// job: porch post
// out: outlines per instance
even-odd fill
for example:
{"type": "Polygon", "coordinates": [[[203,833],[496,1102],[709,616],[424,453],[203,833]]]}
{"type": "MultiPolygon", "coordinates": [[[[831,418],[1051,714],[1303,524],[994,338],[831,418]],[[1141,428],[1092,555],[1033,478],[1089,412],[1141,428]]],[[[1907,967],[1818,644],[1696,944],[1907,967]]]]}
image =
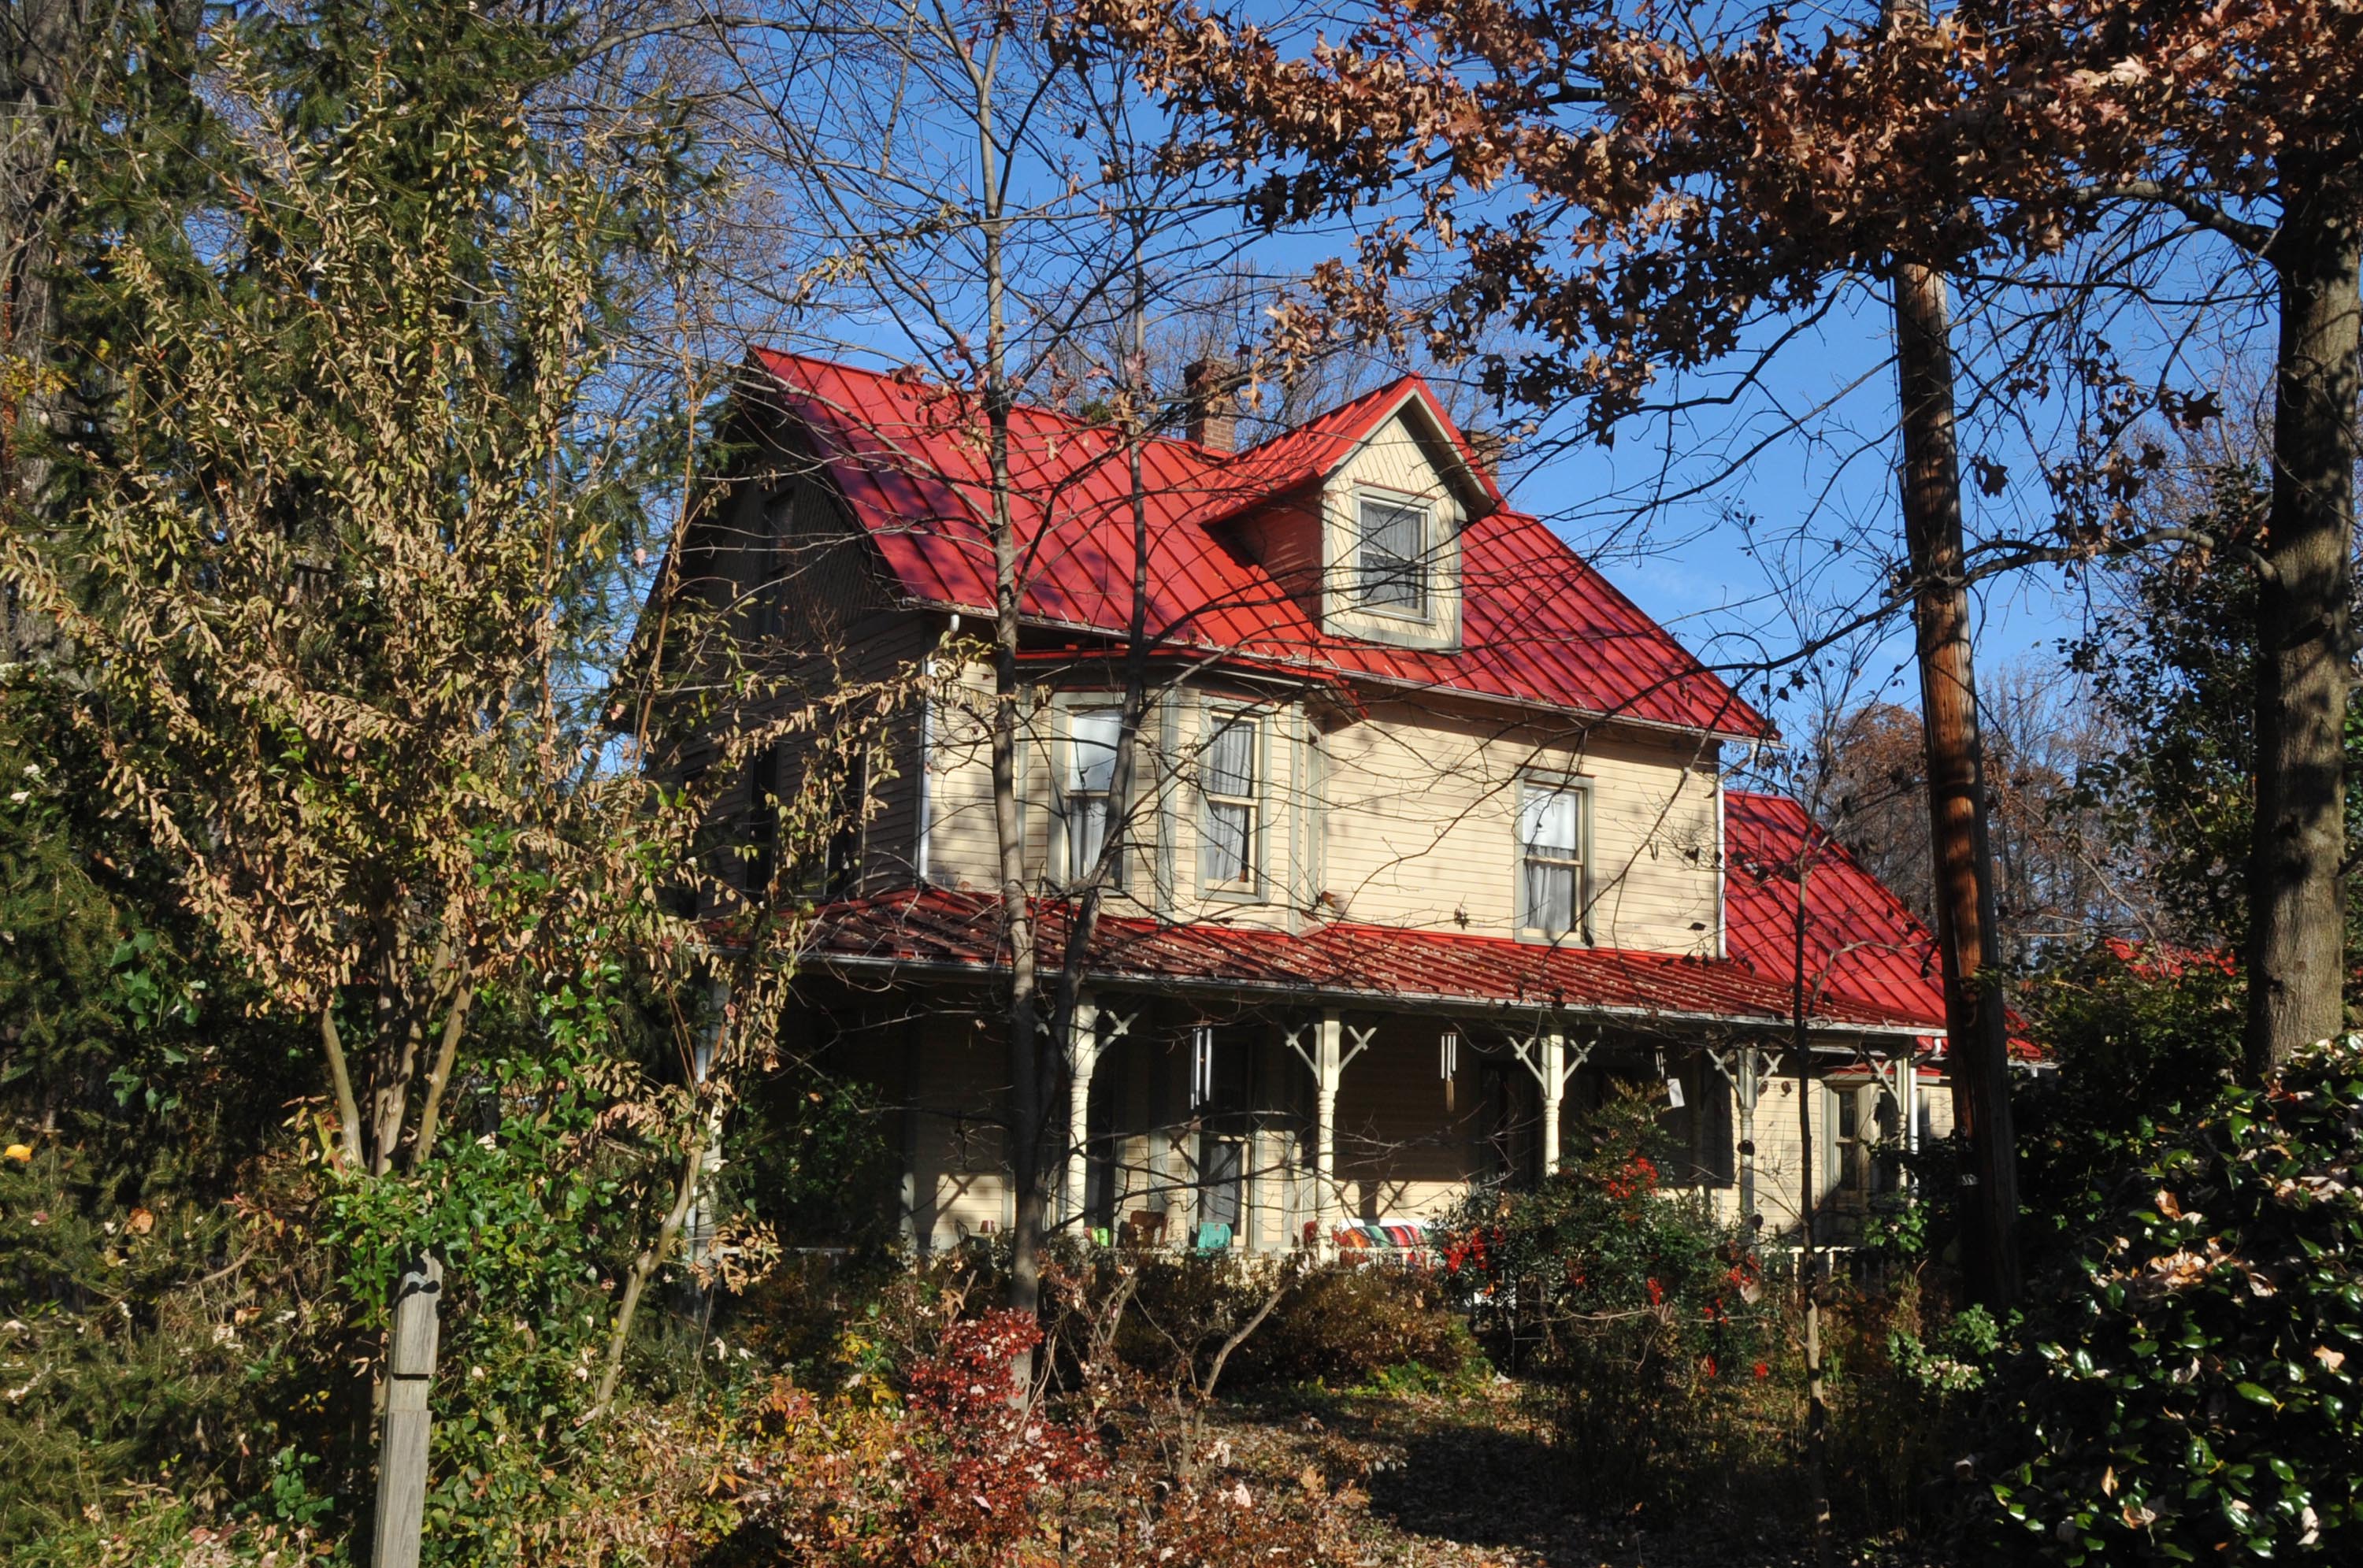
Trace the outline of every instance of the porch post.
{"type": "Polygon", "coordinates": [[[1760,1086],[1759,1054],[1751,1046],[1743,1045],[1738,1052],[1739,1069],[1735,1085],[1738,1110],[1737,1170],[1736,1173],[1741,1225],[1747,1226],[1757,1214],[1756,1176],[1755,1116],[1760,1086]]]}
{"type": "Polygon", "coordinates": [[[1600,1041],[1597,1034],[1570,1054],[1563,1025],[1554,1018],[1531,1036],[1510,1035],[1512,1052],[1537,1080],[1542,1099],[1542,1165],[1545,1177],[1559,1173],[1562,1152],[1560,1117],[1566,1085],[1575,1070],[1584,1065],[1600,1041]]]}
{"type": "Polygon", "coordinates": [[[1780,1056],[1749,1043],[1742,1043],[1727,1054],[1709,1046],[1706,1055],[1731,1085],[1737,1111],[1737,1193],[1740,1220],[1746,1225],[1757,1216],[1755,1121],[1764,1076],[1778,1071],[1780,1056]]]}
{"type": "Polygon", "coordinates": [[[1560,1116],[1567,1074],[1565,1070],[1565,1037],[1556,1023],[1543,1032],[1538,1045],[1542,1068],[1539,1077],[1542,1099],[1542,1165],[1545,1177],[1559,1174],[1562,1151],[1560,1116]]]}
{"type": "Polygon", "coordinates": [[[1088,1176],[1088,1112],[1090,1093],[1099,1055],[1098,1008],[1087,996],[1076,1001],[1068,1042],[1070,1094],[1067,1152],[1063,1179],[1063,1211],[1081,1232],[1083,1227],[1088,1176]]]}
{"type": "Polygon", "coordinates": [[[1315,1039],[1309,1052],[1303,1042],[1305,1025],[1285,1029],[1283,1042],[1315,1076],[1315,1096],[1314,1221],[1316,1249],[1326,1256],[1334,1243],[1334,1224],[1340,1206],[1336,1174],[1336,1141],[1337,1099],[1343,1069],[1370,1046],[1378,1027],[1348,1029],[1337,1010],[1324,1010],[1310,1028],[1315,1039]],[[1353,1037],[1351,1049],[1345,1048],[1348,1034],[1353,1037]]]}
{"type": "Polygon", "coordinates": [[[1325,1255],[1333,1242],[1335,1218],[1338,1208],[1335,1175],[1335,1129],[1337,1099],[1342,1075],[1343,1019],[1336,1010],[1324,1010],[1319,1020],[1315,1043],[1316,1118],[1315,1212],[1317,1247],[1325,1255]]]}

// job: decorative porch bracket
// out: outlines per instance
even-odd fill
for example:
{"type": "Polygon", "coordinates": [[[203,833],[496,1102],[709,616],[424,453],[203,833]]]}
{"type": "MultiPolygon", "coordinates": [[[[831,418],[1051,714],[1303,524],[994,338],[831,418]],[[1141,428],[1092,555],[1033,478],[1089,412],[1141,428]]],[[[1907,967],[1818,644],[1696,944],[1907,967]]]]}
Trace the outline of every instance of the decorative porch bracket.
{"type": "MultiPolygon", "coordinates": [[[[1901,1140],[1907,1154],[1918,1153],[1917,1077],[1919,1052],[1915,1043],[1896,1055],[1871,1058],[1872,1071],[1881,1089],[1896,1105],[1900,1124],[1901,1140]]],[[[1904,1174],[1905,1192],[1909,1195],[1909,1170],[1904,1174]]]]}
{"type": "Polygon", "coordinates": [[[1726,1052],[1707,1046],[1704,1055],[1731,1085],[1738,1114],[1737,1150],[1737,1178],[1739,1210],[1743,1226],[1757,1219],[1755,1118],[1764,1079],[1778,1073],[1783,1055],[1747,1043],[1726,1052]]]}
{"type": "Polygon", "coordinates": [[[1335,1127],[1337,1093],[1344,1068],[1368,1048],[1376,1032],[1376,1025],[1362,1030],[1346,1023],[1336,1010],[1325,1010],[1315,1022],[1287,1030],[1283,1040],[1314,1074],[1316,1090],[1315,1198],[1316,1246],[1325,1257],[1332,1246],[1335,1215],[1343,1206],[1335,1177],[1335,1127]],[[1303,1039],[1307,1027],[1315,1033],[1310,1051],[1303,1039]],[[1351,1049],[1345,1049],[1348,1035],[1352,1038],[1351,1049]]]}
{"type": "Polygon", "coordinates": [[[1597,1035],[1570,1048],[1564,1032],[1554,1026],[1525,1037],[1510,1036],[1510,1044],[1518,1060],[1526,1066],[1540,1086],[1543,1103],[1542,1128],[1542,1163],[1545,1176],[1557,1175],[1561,1160],[1561,1110],[1566,1085],[1588,1060],[1600,1043],[1597,1035]]]}
{"type": "Polygon", "coordinates": [[[1106,1051],[1129,1031],[1139,1013],[1121,1014],[1101,1009],[1093,999],[1078,999],[1071,1027],[1068,1051],[1069,1108],[1067,1154],[1062,1179],[1062,1210],[1079,1230],[1083,1227],[1088,1193],[1088,1110],[1091,1089],[1098,1064],[1106,1051]]]}

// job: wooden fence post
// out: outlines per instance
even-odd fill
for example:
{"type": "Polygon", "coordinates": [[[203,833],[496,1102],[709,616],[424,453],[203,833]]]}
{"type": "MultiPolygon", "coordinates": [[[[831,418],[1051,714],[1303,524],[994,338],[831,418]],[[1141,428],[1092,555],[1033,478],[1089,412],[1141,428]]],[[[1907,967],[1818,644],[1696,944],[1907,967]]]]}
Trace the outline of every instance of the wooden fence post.
{"type": "Polygon", "coordinates": [[[419,1561],[431,1422],[428,1397],[436,1366],[442,1266],[433,1253],[425,1253],[403,1274],[396,1295],[390,1351],[388,1385],[381,1440],[380,1471],[372,1568],[416,1568],[419,1561]]]}

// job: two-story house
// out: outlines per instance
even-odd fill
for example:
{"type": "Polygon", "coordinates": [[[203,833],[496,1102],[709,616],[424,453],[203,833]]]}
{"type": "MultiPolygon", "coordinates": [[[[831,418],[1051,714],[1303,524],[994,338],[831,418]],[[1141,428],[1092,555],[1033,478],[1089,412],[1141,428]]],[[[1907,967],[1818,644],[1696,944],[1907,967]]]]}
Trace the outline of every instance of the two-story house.
{"type": "MultiPolygon", "coordinates": [[[[1020,408],[1011,431],[1027,682],[1015,790],[1046,963],[1057,963],[1076,880],[1104,875],[1106,910],[1085,961],[1089,1000],[1073,1058],[1059,1222],[1096,1230],[1164,1215],[1164,1231],[1270,1250],[1434,1211],[1476,1180],[1530,1176],[1557,1161],[1563,1125],[1622,1078],[1657,1085],[1690,1182],[1787,1229],[1806,1188],[1844,1217],[1887,1178],[1880,1149],[1949,1128],[1934,944],[1890,893],[1814,831],[1794,802],[1725,787],[1736,755],[1774,739],[1767,721],[1543,525],[1512,507],[1485,459],[1420,379],[1408,376],[1244,450],[1219,395],[1195,405],[1186,433],[1129,450],[1115,429],[1052,409],[1020,408]],[[1129,737],[1119,707],[1128,668],[1144,675],[1149,701],[1129,737]],[[1129,744],[1137,788],[1112,814],[1115,756],[1129,744]]],[[[904,1225],[921,1249],[1008,1226],[1007,1053],[995,999],[1008,968],[989,753],[990,681],[982,665],[959,669],[877,761],[876,810],[834,866],[792,1021],[803,1045],[871,1081],[898,1111],[904,1225]]],[[[984,432],[975,398],[918,380],[767,351],[751,361],[741,476],[685,542],[682,579],[742,608],[733,624],[825,679],[882,674],[990,625],[993,580],[984,432]]]]}

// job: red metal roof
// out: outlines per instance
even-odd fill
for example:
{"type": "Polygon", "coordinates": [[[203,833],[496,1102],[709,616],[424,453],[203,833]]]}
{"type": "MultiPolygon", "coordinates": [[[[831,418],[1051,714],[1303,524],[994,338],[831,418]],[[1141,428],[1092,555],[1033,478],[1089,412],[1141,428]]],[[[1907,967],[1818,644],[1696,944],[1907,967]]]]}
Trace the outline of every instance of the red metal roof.
{"type": "MultiPolygon", "coordinates": [[[[1537,520],[1499,505],[1499,492],[1424,381],[1410,375],[1247,451],[1229,455],[1169,437],[1150,440],[1140,454],[1147,480],[1150,632],[1162,640],[1363,679],[1442,689],[1747,738],[1769,734],[1769,723],[1537,520]],[[1416,401],[1461,457],[1490,510],[1461,533],[1462,647],[1455,652],[1419,651],[1327,635],[1268,570],[1236,548],[1223,522],[1280,501],[1326,475],[1407,399],[1416,401]]],[[[856,521],[868,533],[904,592],[920,602],[982,613],[992,604],[988,466],[980,400],[970,391],[765,348],[756,356],[856,521]]],[[[1040,622],[1115,635],[1128,624],[1134,533],[1127,467],[1117,433],[1055,411],[1023,405],[1013,415],[1012,457],[1026,614],[1040,622]]]]}
{"type": "Polygon", "coordinates": [[[1788,991],[1796,973],[1794,868],[1803,856],[1811,863],[1805,881],[1805,970],[1809,986],[1832,1001],[1942,1032],[1945,1025],[1940,955],[1933,935],[1886,886],[1812,823],[1801,803],[1781,796],[1728,790],[1725,801],[1726,945],[1735,957],[1788,991]]]}

